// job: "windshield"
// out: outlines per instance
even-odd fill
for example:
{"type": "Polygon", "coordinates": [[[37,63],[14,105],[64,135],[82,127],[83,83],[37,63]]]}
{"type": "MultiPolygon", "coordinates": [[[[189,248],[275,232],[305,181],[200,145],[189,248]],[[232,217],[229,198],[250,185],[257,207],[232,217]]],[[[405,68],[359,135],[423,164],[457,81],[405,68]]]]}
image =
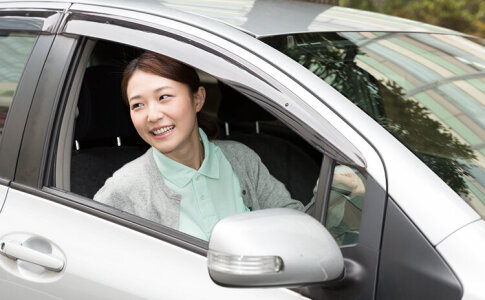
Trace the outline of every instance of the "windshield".
{"type": "Polygon", "coordinates": [[[263,41],[278,49],[310,70],[351,100],[411,150],[485,219],[485,48],[482,40],[453,35],[408,33],[354,32],[338,33],[306,33],[265,38],[263,41]]]}

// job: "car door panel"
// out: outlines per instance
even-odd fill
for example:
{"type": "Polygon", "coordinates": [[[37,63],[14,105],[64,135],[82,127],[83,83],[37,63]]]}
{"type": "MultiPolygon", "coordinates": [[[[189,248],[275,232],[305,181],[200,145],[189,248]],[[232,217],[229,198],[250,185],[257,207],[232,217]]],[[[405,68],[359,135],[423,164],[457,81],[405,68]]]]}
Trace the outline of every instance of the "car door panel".
{"type": "Polygon", "coordinates": [[[15,189],[11,189],[0,219],[0,239],[13,234],[34,236],[53,242],[65,258],[65,268],[59,272],[47,270],[37,273],[26,269],[19,261],[15,261],[5,256],[0,256],[0,270],[4,286],[8,286],[12,297],[24,295],[23,286],[29,286],[34,294],[73,299],[185,299],[197,297],[243,299],[253,298],[258,299],[300,299],[301,296],[287,289],[231,289],[218,286],[209,277],[206,265],[206,258],[200,255],[130,229],[62,205],[15,189]]]}

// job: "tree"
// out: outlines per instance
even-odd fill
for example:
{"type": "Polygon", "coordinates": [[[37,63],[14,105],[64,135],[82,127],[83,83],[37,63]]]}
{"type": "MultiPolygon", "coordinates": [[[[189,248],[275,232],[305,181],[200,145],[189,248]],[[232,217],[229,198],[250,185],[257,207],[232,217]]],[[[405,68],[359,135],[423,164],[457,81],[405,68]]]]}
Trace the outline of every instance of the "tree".
{"type": "Polygon", "coordinates": [[[306,0],[307,2],[311,2],[323,4],[334,5],[339,5],[339,0],[306,0]]]}
{"type": "Polygon", "coordinates": [[[339,5],[383,13],[424,22],[475,35],[485,37],[485,1],[481,0],[431,0],[415,1],[393,0],[381,1],[383,0],[340,0],[339,5]]]}

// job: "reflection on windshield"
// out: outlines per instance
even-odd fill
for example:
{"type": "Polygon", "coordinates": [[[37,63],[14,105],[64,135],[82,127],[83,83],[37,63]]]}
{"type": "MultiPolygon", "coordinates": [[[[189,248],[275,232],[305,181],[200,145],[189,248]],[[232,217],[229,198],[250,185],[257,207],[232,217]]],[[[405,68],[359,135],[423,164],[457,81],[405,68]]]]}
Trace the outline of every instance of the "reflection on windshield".
{"type": "Polygon", "coordinates": [[[265,41],[277,48],[303,65],[342,93],[378,122],[412,151],[478,212],[485,219],[485,50],[480,41],[458,36],[422,34],[351,32],[345,33],[320,33],[300,34],[267,38],[265,41]]]}

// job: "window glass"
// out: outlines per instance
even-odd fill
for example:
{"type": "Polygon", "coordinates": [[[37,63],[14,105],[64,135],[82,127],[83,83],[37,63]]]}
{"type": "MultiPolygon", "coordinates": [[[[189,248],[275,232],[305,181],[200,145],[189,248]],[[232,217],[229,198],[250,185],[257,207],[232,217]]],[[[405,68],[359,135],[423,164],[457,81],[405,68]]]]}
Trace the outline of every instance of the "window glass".
{"type": "Polygon", "coordinates": [[[365,193],[365,178],[358,170],[342,165],[337,165],[334,170],[334,174],[330,194],[328,209],[326,215],[326,220],[325,225],[339,245],[347,245],[357,243],[360,229],[360,223],[362,214],[363,204],[365,193]]]}
{"type": "Polygon", "coordinates": [[[10,106],[19,80],[30,53],[36,38],[35,34],[5,32],[7,31],[0,31],[0,114],[0,140],[1,140],[3,129],[8,111],[10,106]]]}
{"type": "MultiPolygon", "coordinates": [[[[320,169],[322,154],[275,117],[244,95],[211,75],[195,69],[205,92],[205,102],[197,118],[199,126],[203,131],[207,139],[199,132],[204,164],[198,169],[182,166],[168,155],[152,154],[156,150],[166,148],[152,136],[164,136],[165,132],[179,136],[186,126],[188,113],[179,115],[182,105],[172,109],[171,101],[184,101],[175,85],[170,81],[154,81],[151,73],[139,84],[135,99],[140,102],[126,104],[123,99],[121,88],[123,70],[132,59],[139,57],[143,50],[102,40],[89,42],[94,46],[85,61],[81,84],[72,84],[80,90],[70,92],[75,102],[73,108],[68,108],[65,115],[74,121],[64,121],[62,126],[73,126],[63,132],[72,132],[71,160],[57,162],[70,164],[69,174],[61,174],[66,168],[58,168],[56,177],[62,178],[69,177],[70,186],[56,186],[132,214],[186,233],[207,241],[212,228],[218,220],[235,213],[275,207],[287,207],[305,211],[311,204],[320,169]],[[148,105],[157,107],[154,114],[139,116],[148,105]],[[144,87],[154,83],[154,88],[147,92],[144,87]],[[150,164],[140,168],[139,161],[150,164]],[[216,180],[221,181],[221,185],[211,184],[216,180]],[[213,157],[219,157],[217,163],[213,157]]],[[[191,101],[198,101],[195,92],[191,101]]],[[[60,148],[67,143],[59,143],[60,148]]],[[[183,85],[185,91],[190,87],[183,85]]],[[[64,149],[57,153],[65,153],[64,149]]]]}
{"type": "Polygon", "coordinates": [[[406,146],[485,219],[485,49],[483,40],[451,35],[432,34],[365,32],[343,32],[339,33],[322,33],[298,34],[268,38],[267,42],[297,61],[346,96],[406,146]]]}

